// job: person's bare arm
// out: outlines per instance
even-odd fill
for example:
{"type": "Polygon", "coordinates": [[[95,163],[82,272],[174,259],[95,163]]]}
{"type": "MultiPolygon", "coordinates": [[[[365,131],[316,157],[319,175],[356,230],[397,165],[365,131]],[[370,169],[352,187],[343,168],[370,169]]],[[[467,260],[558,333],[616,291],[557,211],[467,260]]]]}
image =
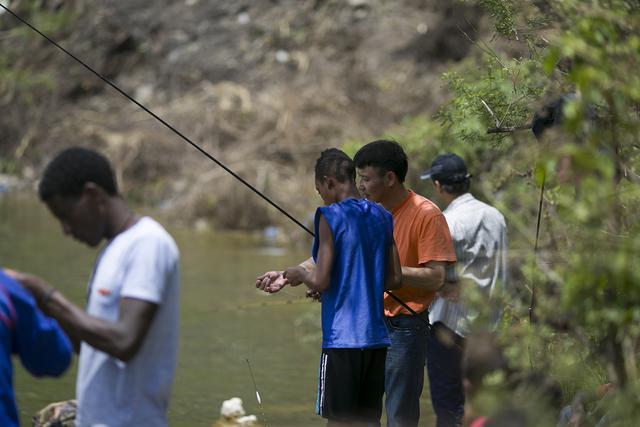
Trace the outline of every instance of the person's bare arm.
{"type": "Polygon", "coordinates": [[[443,286],[445,277],[445,267],[448,263],[437,261],[430,261],[419,267],[412,267],[402,266],[402,286],[406,286],[418,288],[431,291],[438,291],[443,286]]]}
{"type": "Polygon", "coordinates": [[[402,268],[400,262],[399,255],[394,241],[389,250],[389,253],[387,261],[387,273],[385,283],[385,290],[389,290],[398,289],[402,286],[402,268]]]}
{"type": "MultiPolygon", "coordinates": [[[[256,288],[269,293],[275,293],[279,291],[287,285],[296,286],[303,282],[291,283],[284,276],[284,271],[268,271],[257,277],[256,282],[256,288]]],[[[298,267],[299,267],[309,272],[313,271],[317,267],[312,257],[311,257],[299,263],[298,267]]]]}
{"type": "Polygon", "coordinates": [[[309,258],[299,264],[299,268],[300,267],[310,272],[316,269],[316,265],[312,257],[309,258]]]}
{"type": "Polygon", "coordinates": [[[329,288],[333,263],[334,253],[333,236],[329,224],[322,215],[319,222],[318,247],[317,262],[312,270],[308,270],[302,265],[289,268],[284,273],[285,278],[292,284],[305,283],[312,291],[322,292],[329,288]]]}
{"type": "Polygon", "coordinates": [[[151,302],[130,298],[123,298],[120,302],[119,319],[115,322],[110,322],[90,315],[71,302],[58,291],[53,291],[51,286],[38,277],[22,273],[12,272],[13,277],[32,293],[42,310],[50,316],[55,318],[75,344],[83,341],[95,348],[121,360],[127,362],[135,356],[140,348],[157,310],[157,305],[151,302]]]}

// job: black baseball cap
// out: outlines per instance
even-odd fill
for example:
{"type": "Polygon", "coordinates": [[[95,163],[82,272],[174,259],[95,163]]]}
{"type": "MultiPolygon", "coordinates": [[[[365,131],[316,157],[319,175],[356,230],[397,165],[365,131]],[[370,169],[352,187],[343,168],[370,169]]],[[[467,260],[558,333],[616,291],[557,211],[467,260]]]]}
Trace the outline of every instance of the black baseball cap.
{"type": "Polygon", "coordinates": [[[471,177],[462,158],[452,153],[440,155],[433,161],[430,169],[424,172],[420,177],[421,180],[432,179],[437,180],[444,184],[452,184],[462,182],[471,177]]]}

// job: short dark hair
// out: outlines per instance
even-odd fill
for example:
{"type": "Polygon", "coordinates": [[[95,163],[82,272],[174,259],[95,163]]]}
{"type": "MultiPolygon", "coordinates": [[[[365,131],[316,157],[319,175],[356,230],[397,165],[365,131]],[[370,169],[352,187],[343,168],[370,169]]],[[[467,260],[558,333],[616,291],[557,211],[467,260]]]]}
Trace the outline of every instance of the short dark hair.
{"type": "Polygon", "coordinates": [[[335,148],[331,148],[321,152],[320,156],[317,160],[315,167],[315,179],[320,180],[325,176],[329,176],[335,178],[339,183],[349,182],[355,182],[355,168],[353,160],[344,152],[335,148]]]}
{"type": "Polygon", "coordinates": [[[86,183],[91,182],[101,187],[104,191],[113,196],[118,194],[116,181],[110,164],[106,157],[95,151],[79,147],[74,147],[62,150],[46,167],[39,185],[39,195],[41,200],[46,201],[57,195],[65,197],[79,197],[86,183]]]}
{"type": "Polygon", "coordinates": [[[354,157],[354,161],[357,168],[360,169],[370,166],[380,169],[383,174],[390,171],[395,173],[400,182],[404,182],[408,168],[408,162],[406,154],[402,148],[397,142],[389,140],[377,140],[367,144],[358,150],[354,157]]]}
{"type": "MultiPolygon", "coordinates": [[[[447,193],[458,196],[464,194],[468,192],[470,187],[470,179],[466,177],[463,181],[454,183],[441,183],[442,190],[447,193]]],[[[433,181],[436,181],[438,179],[433,178],[433,181]]]]}

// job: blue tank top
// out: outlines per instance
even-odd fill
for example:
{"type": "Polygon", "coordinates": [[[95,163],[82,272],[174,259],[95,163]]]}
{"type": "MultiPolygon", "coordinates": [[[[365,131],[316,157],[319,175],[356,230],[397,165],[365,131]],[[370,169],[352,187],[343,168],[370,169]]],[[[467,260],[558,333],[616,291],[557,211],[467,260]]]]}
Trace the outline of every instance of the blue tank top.
{"type": "Polygon", "coordinates": [[[320,215],[324,216],[332,231],[334,247],[334,259],[329,289],[322,293],[322,348],[367,348],[388,347],[390,343],[384,322],[383,299],[388,254],[393,237],[393,217],[381,206],[367,200],[350,198],[329,206],[317,208],[315,219],[316,238],[313,245],[312,255],[316,261],[319,246],[318,233],[320,215]]]}

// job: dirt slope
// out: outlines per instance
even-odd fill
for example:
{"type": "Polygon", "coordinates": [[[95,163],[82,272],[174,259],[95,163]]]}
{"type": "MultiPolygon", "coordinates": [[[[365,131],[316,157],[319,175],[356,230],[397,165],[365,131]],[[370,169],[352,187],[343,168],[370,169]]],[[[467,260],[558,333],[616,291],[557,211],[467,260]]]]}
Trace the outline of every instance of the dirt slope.
{"type": "MultiPolygon", "coordinates": [[[[349,140],[378,138],[407,115],[432,113],[446,96],[439,77],[449,63],[463,59],[471,49],[461,30],[472,36],[480,24],[478,10],[454,1],[385,0],[271,0],[217,1],[195,0],[143,0],[84,2],[78,0],[12,1],[9,6],[37,22],[47,22],[45,17],[62,15],[68,19],[50,33],[56,40],[187,135],[225,164],[298,215],[305,215],[315,203],[310,172],[320,150],[349,140]]],[[[0,39],[9,69],[46,75],[48,83],[24,88],[15,80],[0,80],[0,157],[25,179],[36,179],[41,166],[60,148],[71,145],[86,145],[105,151],[114,161],[124,189],[132,199],[157,206],[188,221],[198,218],[214,219],[221,226],[236,228],[260,227],[278,220],[279,214],[213,164],[89,72],[43,40],[20,29],[18,22],[6,13],[0,16],[1,29],[12,36],[0,39]]]]}

